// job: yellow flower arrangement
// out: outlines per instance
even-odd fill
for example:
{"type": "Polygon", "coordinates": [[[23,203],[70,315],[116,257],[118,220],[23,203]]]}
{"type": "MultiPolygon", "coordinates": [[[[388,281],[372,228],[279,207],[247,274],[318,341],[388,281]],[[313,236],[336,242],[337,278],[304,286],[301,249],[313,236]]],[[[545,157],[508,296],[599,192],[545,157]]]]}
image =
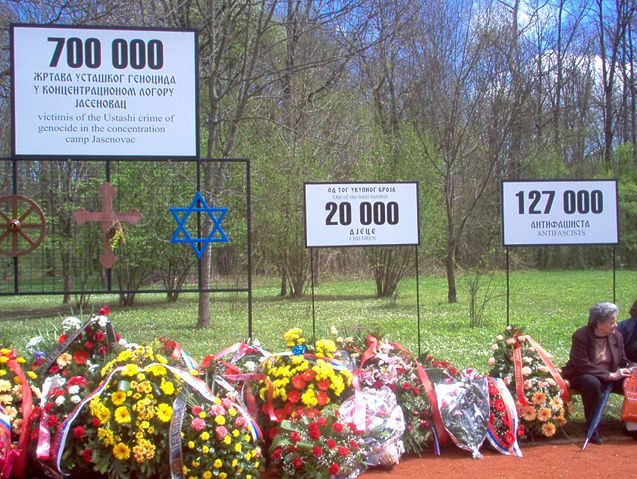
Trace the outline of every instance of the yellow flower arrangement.
{"type": "Polygon", "coordinates": [[[173,414],[172,405],[183,384],[182,380],[166,367],[166,359],[155,353],[152,346],[144,346],[132,351],[124,351],[103,367],[101,373],[104,379],[109,378],[108,382],[101,394],[90,401],[89,411],[92,417],[99,425],[95,438],[87,443],[87,447],[94,451],[95,471],[121,477],[142,477],[153,476],[164,477],[170,475],[167,458],[168,442],[166,431],[173,414]]]}
{"type": "Polygon", "coordinates": [[[315,354],[310,353],[306,347],[306,341],[300,328],[292,328],[283,335],[288,351],[270,356],[261,364],[266,373],[267,379],[260,381],[259,397],[264,401],[264,411],[272,407],[278,421],[299,415],[316,415],[321,408],[338,400],[352,383],[352,375],[348,369],[333,359],[334,353],[338,350],[333,340],[323,339],[317,341],[315,354]]]}

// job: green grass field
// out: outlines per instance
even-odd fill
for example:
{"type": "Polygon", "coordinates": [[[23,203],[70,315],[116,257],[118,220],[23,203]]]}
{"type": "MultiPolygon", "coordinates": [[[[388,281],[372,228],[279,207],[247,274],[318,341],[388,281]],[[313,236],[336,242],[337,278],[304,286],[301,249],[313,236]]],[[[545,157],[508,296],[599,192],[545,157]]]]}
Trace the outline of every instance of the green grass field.
{"type": "MultiPolygon", "coordinates": [[[[572,331],[586,323],[588,307],[594,303],[613,300],[613,271],[516,272],[510,274],[510,324],[523,325],[528,333],[553,354],[556,365],[561,366],[567,361],[572,331]]],[[[91,298],[92,312],[107,304],[111,307],[111,319],[116,329],[128,341],[146,343],[160,336],[176,340],[197,360],[244,339],[248,336],[247,293],[213,294],[211,328],[196,331],[197,295],[185,294],[176,303],[168,304],[163,295],[138,295],[135,307],[118,308],[116,296],[91,298]]],[[[472,367],[487,373],[486,362],[493,339],[506,325],[506,275],[498,272],[492,278],[491,298],[486,307],[482,327],[469,327],[468,277],[460,277],[458,283],[458,303],[447,304],[446,280],[442,277],[420,277],[421,351],[449,361],[458,368],[472,367]]],[[[343,335],[374,332],[417,352],[418,322],[415,278],[401,284],[397,297],[392,299],[374,298],[375,286],[372,281],[337,281],[322,283],[315,288],[315,316],[317,337],[329,337],[330,326],[335,326],[343,335]]],[[[309,290],[304,298],[299,300],[277,299],[277,281],[259,279],[253,291],[253,335],[267,350],[275,352],[283,349],[282,335],[289,327],[300,326],[310,337],[312,330],[312,304],[309,290]]],[[[18,318],[0,320],[0,344],[22,350],[29,339],[38,334],[55,335],[63,317],[79,313],[61,307],[61,297],[22,296],[0,298],[0,316],[18,318]]],[[[616,277],[616,299],[622,319],[637,295],[637,271],[618,271],[616,277]]],[[[608,414],[616,416],[621,403],[621,398],[613,398],[608,414]]]]}

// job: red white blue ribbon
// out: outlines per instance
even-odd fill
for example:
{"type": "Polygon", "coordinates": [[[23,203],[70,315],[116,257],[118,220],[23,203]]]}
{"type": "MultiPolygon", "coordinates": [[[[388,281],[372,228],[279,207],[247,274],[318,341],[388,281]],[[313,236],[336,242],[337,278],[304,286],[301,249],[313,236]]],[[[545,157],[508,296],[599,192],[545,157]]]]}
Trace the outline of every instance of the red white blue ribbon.
{"type": "Polygon", "coordinates": [[[0,406],[0,440],[2,448],[0,450],[0,478],[3,479],[9,475],[10,471],[9,456],[11,449],[11,418],[4,413],[2,406],[0,406]]]}
{"type": "Polygon", "coordinates": [[[513,443],[509,445],[502,439],[490,422],[488,428],[487,436],[490,442],[496,450],[502,454],[522,457],[522,453],[517,441],[517,434],[519,419],[515,402],[504,382],[501,378],[487,377],[489,383],[495,387],[504,403],[505,407],[505,413],[509,420],[510,424],[510,430],[514,439],[513,443]]]}
{"type": "Polygon", "coordinates": [[[65,420],[61,424],[55,437],[53,445],[53,451],[54,455],[53,460],[56,470],[64,475],[70,474],[64,471],[63,472],[61,463],[64,449],[68,434],[74,421],[79,415],[84,406],[94,398],[100,396],[104,391],[116,373],[126,368],[122,366],[113,370],[98,386],[95,390],[78,403],[65,420]]]}

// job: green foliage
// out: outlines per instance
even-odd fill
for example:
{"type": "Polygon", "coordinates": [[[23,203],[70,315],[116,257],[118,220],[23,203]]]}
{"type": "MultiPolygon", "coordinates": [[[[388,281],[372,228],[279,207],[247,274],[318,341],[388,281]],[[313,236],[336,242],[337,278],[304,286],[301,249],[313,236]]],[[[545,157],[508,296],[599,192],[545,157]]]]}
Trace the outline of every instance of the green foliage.
{"type": "Polygon", "coordinates": [[[620,236],[621,240],[620,249],[621,260],[622,264],[633,269],[637,264],[637,163],[635,151],[635,146],[630,144],[626,144],[619,147],[616,153],[618,168],[618,178],[620,225],[620,236]]]}
{"type": "Polygon", "coordinates": [[[572,173],[565,162],[560,152],[550,146],[545,148],[539,149],[527,158],[527,162],[525,166],[524,177],[539,179],[567,179],[572,177],[572,173]]]}

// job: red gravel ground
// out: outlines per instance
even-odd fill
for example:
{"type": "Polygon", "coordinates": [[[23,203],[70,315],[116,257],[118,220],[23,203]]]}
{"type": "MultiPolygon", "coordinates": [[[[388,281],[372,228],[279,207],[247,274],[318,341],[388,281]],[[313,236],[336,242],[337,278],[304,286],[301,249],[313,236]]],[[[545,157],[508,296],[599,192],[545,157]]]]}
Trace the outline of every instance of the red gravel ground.
{"type": "Polygon", "coordinates": [[[473,460],[470,453],[456,448],[447,448],[442,450],[441,457],[427,456],[421,458],[403,457],[401,463],[390,469],[372,468],[361,476],[364,479],[448,479],[452,478],[473,479],[516,479],[531,478],[554,479],[637,478],[637,442],[627,437],[614,436],[607,439],[604,445],[589,444],[586,449],[582,451],[582,441],[559,441],[521,445],[523,457],[519,458],[502,455],[485,447],[481,449],[485,459],[473,460]]]}

